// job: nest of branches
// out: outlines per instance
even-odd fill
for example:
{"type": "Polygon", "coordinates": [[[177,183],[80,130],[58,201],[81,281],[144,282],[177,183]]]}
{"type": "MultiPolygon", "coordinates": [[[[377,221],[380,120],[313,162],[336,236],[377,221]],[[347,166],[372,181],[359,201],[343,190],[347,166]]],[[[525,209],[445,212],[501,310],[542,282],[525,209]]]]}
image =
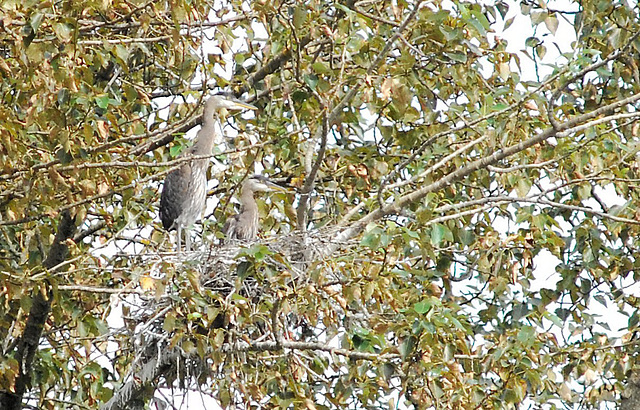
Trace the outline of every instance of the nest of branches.
{"type": "Polygon", "coordinates": [[[222,371],[224,359],[216,361],[213,357],[279,349],[284,340],[308,343],[315,343],[317,329],[294,311],[283,312],[282,305],[289,295],[295,295],[318,280],[311,272],[322,270],[324,280],[336,280],[326,276],[328,272],[321,259],[324,248],[334,232],[325,231],[310,233],[294,233],[276,238],[249,243],[237,243],[211,246],[194,252],[146,255],[139,261],[149,267],[148,291],[130,295],[124,315],[130,345],[137,352],[129,373],[125,378],[127,382],[104,408],[109,409],[128,408],[138,397],[143,404],[145,391],[139,386],[150,385],[171,388],[178,384],[182,389],[218,377],[222,371]]]}

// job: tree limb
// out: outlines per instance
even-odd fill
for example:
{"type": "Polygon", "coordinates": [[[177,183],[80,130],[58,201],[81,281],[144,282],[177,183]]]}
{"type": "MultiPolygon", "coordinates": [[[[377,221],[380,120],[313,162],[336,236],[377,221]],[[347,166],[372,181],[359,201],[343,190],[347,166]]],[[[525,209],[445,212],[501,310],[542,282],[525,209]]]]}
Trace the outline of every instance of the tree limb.
{"type": "MultiPolygon", "coordinates": [[[[22,408],[23,397],[31,382],[32,365],[39,345],[43,329],[51,308],[52,289],[48,283],[43,283],[43,287],[34,288],[34,293],[32,297],[32,304],[23,333],[19,339],[13,356],[18,361],[19,369],[12,391],[6,390],[0,392],[0,407],[4,410],[17,410],[22,408]]],[[[68,254],[68,241],[74,236],[76,229],[75,218],[67,211],[62,213],[58,229],[48,255],[43,264],[44,269],[49,269],[63,262],[68,254]]]]}

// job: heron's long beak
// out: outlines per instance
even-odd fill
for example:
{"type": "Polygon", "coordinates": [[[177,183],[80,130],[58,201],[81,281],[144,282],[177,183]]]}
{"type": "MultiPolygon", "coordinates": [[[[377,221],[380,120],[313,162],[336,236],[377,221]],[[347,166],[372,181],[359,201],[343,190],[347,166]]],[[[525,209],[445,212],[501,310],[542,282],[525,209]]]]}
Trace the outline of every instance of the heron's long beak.
{"type": "Polygon", "coordinates": [[[258,108],[251,104],[242,101],[237,99],[233,99],[233,100],[228,101],[231,102],[231,106],[227,108],[230,108],[228,109],[241,110],[258,110],[258,108]]]}
{"type": "Polygon", "coordinates": [[[273,182],[269,181],[264,181],[265,185],[267,185],[270,189],[274,191],[286,192],[290,191],[285,187],[281,186],[273,182]]]}

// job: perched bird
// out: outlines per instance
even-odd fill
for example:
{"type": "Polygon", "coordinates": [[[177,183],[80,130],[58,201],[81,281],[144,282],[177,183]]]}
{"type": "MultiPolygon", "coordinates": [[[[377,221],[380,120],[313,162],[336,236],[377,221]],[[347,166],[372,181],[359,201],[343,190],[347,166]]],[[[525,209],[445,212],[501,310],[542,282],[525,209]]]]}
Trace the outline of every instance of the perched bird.
{"type": "Polygon", "coordinates": [[[253,175],[244,182],[242,186],[240,198],[241,208],[239,213],[229,218],[226,222],[223,228],[227,241],[238,240],[249,241],[256,238],[259,227],[259,212],[257,203],[254,197],[255,192],[268,192],[276,190],[286,191],[286,188],[280,186],[270,181],[265,177],[261,175],[253,175]]]}
{"type": "MultiPolygon", "coordinates": [[[[205,207],[206,198],[207,172],[210,161],[209,157],[186,162],[179,168],[169,173],[166,177],[161,195],[159,212],[163,227],[167,230],[177,229],[177,236],[178,252],[181,248],[181,235],[183,228],[185,231],[186,243],[186,250],[190,251],[191,247],[190,236],[188,231],[189,227],[199,219],[205,207]]],[[[227,115],[229,110],[256,110],[257,108],[247,103],[242,102],[230,96],[220,94],[211,96],[205,103],[202,127],[197,134],[194,145],[179,156],[191,156],[210,155],[214,146],[222,142],[222,136],[215,125],[227,115]]]]}

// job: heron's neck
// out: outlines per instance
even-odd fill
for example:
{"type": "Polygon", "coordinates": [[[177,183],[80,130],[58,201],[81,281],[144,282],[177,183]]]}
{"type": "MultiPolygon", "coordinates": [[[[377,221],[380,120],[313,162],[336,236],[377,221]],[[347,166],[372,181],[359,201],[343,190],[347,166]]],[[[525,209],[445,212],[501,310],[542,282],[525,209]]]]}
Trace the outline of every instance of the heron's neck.
{"type": "Polygon", "coordinates": [[[219,128],[220,126],[219,121],[217,117],[209,117],[208,120],[203,121],[201,130],[199,131],[197,140],[194,145],[194,148],[197,147],[197,151],[209,154],[212,152],[214,146],[221,142],[220,134],[221,135],[219,128]]]}
{"type": "Polygon", "coordinates": [[[243,190],[241,193],[241,201],[243,209],[243,211],[252,210],[257,210],[257,204],[254,197],[254,193],[250,190],[243,190]]]}

